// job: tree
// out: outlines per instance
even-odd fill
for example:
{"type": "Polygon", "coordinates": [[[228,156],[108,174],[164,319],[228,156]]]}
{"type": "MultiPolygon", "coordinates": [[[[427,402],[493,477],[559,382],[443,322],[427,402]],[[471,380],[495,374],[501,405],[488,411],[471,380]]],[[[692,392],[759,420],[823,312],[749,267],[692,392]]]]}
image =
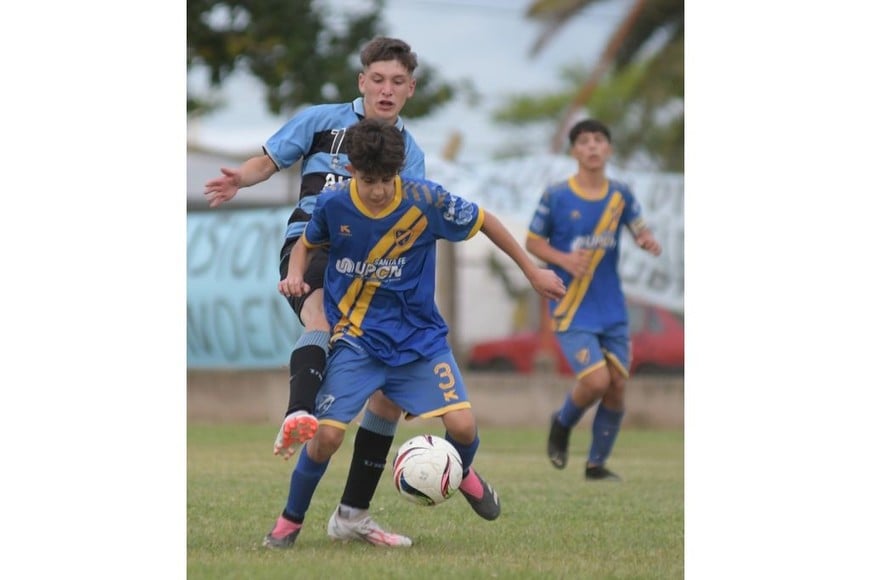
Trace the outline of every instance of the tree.
{"type": "MultiPolygon", "coordinates": [[[[358,54],[363,44],[373,37],[384,33],[379,24],[384,0],[370,0],[368,9],[337,12],[328,2],[305,0],[187,0],[187,69],[205,66],[211,87],[217,88],[232,74],[241,70],[247,71],[261,81],[267,89],[266,104],[273,114],[288,113],[306,104],[347,101],[357,96],[358,54]]],[[[422,58],[416,74],[417,86],[414,98],[409,100],[403,110],[403,117],[423,116],[454,98],[457,88],[439,80],[433,68],[424,65],[422,58]]],[[[188,116],[206,114],[220,105],[204,96],[188,93],[188,116]]]]}
{"type": "MultiPolygon", "coordinates": [[[[582,108],[588,115],[602,120],[610,126],[616,142],[617,163],[643,164],[658,169],[679,172],[683,170],[683,120],[681,99],[672,103],[673,111],[664,102],[661,107],[649,106],[638,101],[639,86],[649,75],[647,62],[628,66],[622,73],[610,77],[599,83],[582,108]],[[657,115],[665,119],[657,119],[649,115],[657,115]]],[[[578,87],[586,84],[590,72],[579,65],[562,70],[565,88],[559,92],[543,95],[513,95],[494,112],[494,120],[499,123],[520,126],[535,124],[552,125],[552,121],[561,117],[570,109],[578,87]]],[[[533,153],[539,145],[519,141],[506,144],[500,156],[521,156],[533,153]]],[[[562,134],[557,152],[562,152],[567,146],[567,139],[562,134]]],[[[663,101],[671,98],[663,95],[663,101]]]]}
{"type": "MultiPolygon", "coordinates": [[[[585,71],[579,68],[565,71],[565,76],[570,85],[567,92],[539,97],[516,96],[497,112],[496,119],[504,122],[523,123],[544,119],[544,115],[558,115],[562,120],[553,143],[562,145],[567,124],[580,108],[585,108],[593,115],[612,126],[618,138],[619,150],[623,158],[646,158],[662,169],[683,171],[684,17],[683,0],[635,0],[623,21],[614,33],[593,70],[585,71]]],[[[600,0],[535,0],[529,7],[526,17],[543,23],[543,29],[530,51],[533,56],[539,53],[569,19],[581,16],[586,9],[600,0]]]]}

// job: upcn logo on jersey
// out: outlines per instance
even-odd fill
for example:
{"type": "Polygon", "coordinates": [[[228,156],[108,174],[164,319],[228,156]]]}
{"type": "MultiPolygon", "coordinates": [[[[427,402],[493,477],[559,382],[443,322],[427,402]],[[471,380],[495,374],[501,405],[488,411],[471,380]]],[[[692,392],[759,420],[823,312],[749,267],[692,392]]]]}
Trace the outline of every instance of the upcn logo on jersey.
{"type": "Polygon", "coordinates": [[[405,265],[405,257],[395,259],[379,259],[373,262],[354,261],[348,258],[344,258],[336,262],[336,270],[341,274],[352,277],[360,277],[366,279],[372,279],[384,282],[395,279],[401,279],[403,268],[405,265]]]}
{"type": "Polygon", "coordinates": [[[597,249],[602,248],[611,249],[616,246],[616,237],[611,233],[606,233],[602,234],[593,234],[575,237],[571,245],[571,250],[586,249],[597,249]]]}

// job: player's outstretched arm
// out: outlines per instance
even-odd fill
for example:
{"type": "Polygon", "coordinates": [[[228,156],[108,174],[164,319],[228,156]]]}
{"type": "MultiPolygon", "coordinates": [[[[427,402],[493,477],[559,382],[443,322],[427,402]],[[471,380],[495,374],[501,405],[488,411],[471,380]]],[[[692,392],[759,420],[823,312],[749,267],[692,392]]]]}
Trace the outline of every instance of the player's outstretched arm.
{"type": "Polygon", "coordinates": [[[304,282],[303,275],[308,259],[309,253],[308,249],[300,239],[294,244],[289,257],[287,276],[278,283],[278,291],[285,296],[301,296],[310,291],[310,286],[304,282]]]}
{"type": "Polygon", "coordinates": [[[204,194],[209,203],[209,207],[216,207],[233,198],[240,188],[251,186],[266,180],[277,172],[277,168],[269,156],[264,154],[250,158],[237,169],[221,168],[222,176],[206,181],[204,194]]]}
{"type": "Polygon", "coordinates": [[[552,299],[558,299],[565,295],[566,289],[563,282],[552,270],[538,267],[496,216],[489,212],[485,212],[481,230],[494,244],[514,261],[521,269],[536,291],[543,296],[552,299]]]}

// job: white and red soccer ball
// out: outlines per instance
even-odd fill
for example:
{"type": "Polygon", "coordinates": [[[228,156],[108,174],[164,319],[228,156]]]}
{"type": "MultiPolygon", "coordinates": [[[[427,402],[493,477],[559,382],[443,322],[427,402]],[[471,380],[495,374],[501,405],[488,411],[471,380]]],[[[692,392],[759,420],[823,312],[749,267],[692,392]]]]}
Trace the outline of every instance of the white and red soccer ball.
{"type": "Polygon", "coordinates": [[[426,434],[413,437],[401,445],[393,462],[393,482],[400,495],[407,500],[418,505],[430,506],[442,503],[451,497],[458,489],[462,479],[462,461],[457,451],[447,440],[434,435],[426,434]]]}

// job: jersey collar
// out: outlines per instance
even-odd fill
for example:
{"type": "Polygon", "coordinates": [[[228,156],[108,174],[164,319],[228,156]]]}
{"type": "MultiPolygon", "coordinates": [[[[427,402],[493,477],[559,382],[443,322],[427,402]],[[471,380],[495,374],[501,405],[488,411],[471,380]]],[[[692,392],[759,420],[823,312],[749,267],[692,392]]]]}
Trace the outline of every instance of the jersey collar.
{"type": "Polygon", "coordinates": [[[356,179],[352,179],[350,183],[350,193],[351,201],[358,210],[366,216],[373,219],[379,219],[387,216],[393,213],[398,207],[402,200],[402,184],[400,176],[396,176],[394,180],[394,196],[390,203],[378,214],[374,214],[369,211],[361,200],[358,192],[356,179]]]}

